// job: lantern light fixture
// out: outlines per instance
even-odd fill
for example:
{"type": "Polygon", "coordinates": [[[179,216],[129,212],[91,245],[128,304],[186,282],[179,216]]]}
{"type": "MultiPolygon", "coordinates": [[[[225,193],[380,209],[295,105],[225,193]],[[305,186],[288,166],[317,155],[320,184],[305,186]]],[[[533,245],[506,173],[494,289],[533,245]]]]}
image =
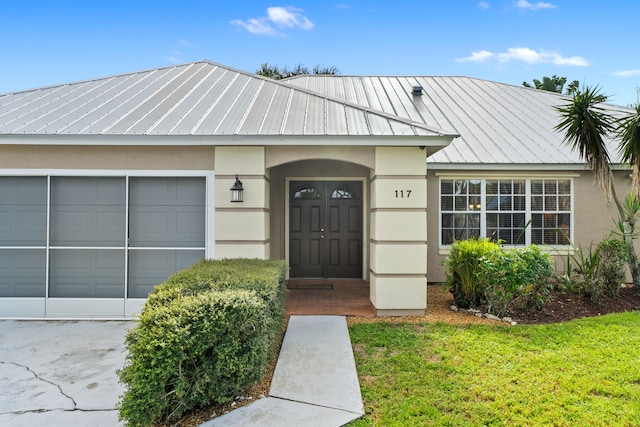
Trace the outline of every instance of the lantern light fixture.
{"type": "Polygon", "coordinates": [[[237,173],[235,176],[235,182],[231,188],[230,189],[230,201],[233,202],[243,202],[243,185],[241,181],[239,179],[237,173]]]}

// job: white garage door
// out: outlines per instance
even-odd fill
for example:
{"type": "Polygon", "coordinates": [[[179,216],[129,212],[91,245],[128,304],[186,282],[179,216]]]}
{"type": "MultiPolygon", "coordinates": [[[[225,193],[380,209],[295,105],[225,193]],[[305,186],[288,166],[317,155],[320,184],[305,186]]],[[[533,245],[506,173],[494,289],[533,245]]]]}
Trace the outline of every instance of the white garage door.
{"type": "Polygon", "coordinates": [[[0,177],[0,316],[87,316],[92,317],[129,315],[138,310],[150,291],[175,271],[189,266],[206,256],[207,177],[156,177],[117,176],[103,177],[69,176],[45,176],[41,177],[0,177]]]}

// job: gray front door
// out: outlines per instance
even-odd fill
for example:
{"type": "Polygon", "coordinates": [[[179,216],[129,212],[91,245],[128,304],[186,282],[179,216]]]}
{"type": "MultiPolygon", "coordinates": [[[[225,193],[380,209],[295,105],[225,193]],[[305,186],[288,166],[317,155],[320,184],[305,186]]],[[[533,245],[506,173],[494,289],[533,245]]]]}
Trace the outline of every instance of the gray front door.
{"type": "Polygon", "coordinates": [[[290,202],[289,253],[290,277],[327,278],[362,278],[362,181],[291,181],[289,192],[290,202]]]}

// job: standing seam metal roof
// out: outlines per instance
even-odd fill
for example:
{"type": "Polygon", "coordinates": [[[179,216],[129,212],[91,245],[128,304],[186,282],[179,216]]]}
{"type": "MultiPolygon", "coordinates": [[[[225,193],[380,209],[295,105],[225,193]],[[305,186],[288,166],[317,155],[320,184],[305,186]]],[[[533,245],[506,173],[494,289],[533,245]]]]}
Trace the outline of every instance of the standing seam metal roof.
{"type": "Polygon", "coordinates": [[[272,136],[320,135],[331,136],[442,137],[448,139],[455,137],[455,133],[362,105],[343,99],[339,99],[253,74],[237,70],[207,61],[201,61],[187,64],[20,92],[0,95],[0,135],[165,135],[169,136],[188,135],[211,136],[237,135],[272,136]]]}
{"type": "MultiPolygon", "coordinates": [[[[355,102],[418,122],[428,123],[438,128],[451,129],[461,135],[445,148],[430,156],[428,160],[431,165],[444,164],[526,165],[531,164],[560,165],[585,163],[563,141],[563,136],[554,129],[559,120],[559,115],[554,107],[565,104],[570,100],[567,96],[550,92],[467,77],[441,76],[339,76],[302,75],[287,79],[286,83],[344,99],[349,102],[355,102]],[[412,95],[412,86],[423,86],[423,93],[420,97],[412,95]]],[[[605,108],[616,117],[630,113],[631,109],[605,104],[605,108]]],[[[608,141],[611,155],[615,160],[617,153],[614,141],[608,141]]]]}

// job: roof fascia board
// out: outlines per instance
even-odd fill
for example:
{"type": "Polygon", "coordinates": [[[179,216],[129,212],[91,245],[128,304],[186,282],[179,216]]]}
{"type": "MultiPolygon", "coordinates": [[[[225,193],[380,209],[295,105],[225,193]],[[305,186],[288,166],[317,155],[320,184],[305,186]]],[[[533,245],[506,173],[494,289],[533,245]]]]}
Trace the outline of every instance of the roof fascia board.
{"type": "MultiPolygon", "coordinates": [[[[494,164],[454,163],[443,163],[445,162],[431,163],[427,160],[427,165],[430,170],[439,171],[459,170],[464,171],[521,171],[525,170],[548,171],[563,171],[571,170],[591,172],[585,163],[529,164],[518,164],[514,163],[494,164]]],[[[631,172],[631,168],[627,165],[618,163],[611,166],[614,171],[626,171],[631,172]]]]}
{"type": "Polygon", "coordinates": [[[507,177],[512,178],[548,178],[552,176],[556,178],[576,178],[580,176],[580,174],[575,172],[559,171],[539,171],[535,170],[535,171],[479,171],[475,172],[465,171],[444,171],[435,173],[436,176],[443,179],[460,179],[483,178],[487,179],[496,178],[503,178],[507,177]]]}
{"type": "Polygon", "coordinates": [[[532,171],[565,171],[569,170],[584,171],[589,171],[584,163],[541,164],[516,164],[512,163],[498,164],[493,163],[489,164],[459,163],[430,163],[427,158],[427,166],[429,170],[440,171],[472,171],[487,172],[532,171]]]}
{"type": "Polygon", "coordinates": [[[298,146],[323,146],[327,145],[364,146],[412,146],[429,148],[429,154],[435,149],[441,149],[450,144],[453,138],[448,136],[358,136],[304,135],[246,136],[235,135],[225,136],[167,136],[147,135],[133,136],[111,135],[0,135],[0,145],[74,145],[119,146],[200,146],[204,145],[221,146],[266,146],[275,145],[298,146]]]}

